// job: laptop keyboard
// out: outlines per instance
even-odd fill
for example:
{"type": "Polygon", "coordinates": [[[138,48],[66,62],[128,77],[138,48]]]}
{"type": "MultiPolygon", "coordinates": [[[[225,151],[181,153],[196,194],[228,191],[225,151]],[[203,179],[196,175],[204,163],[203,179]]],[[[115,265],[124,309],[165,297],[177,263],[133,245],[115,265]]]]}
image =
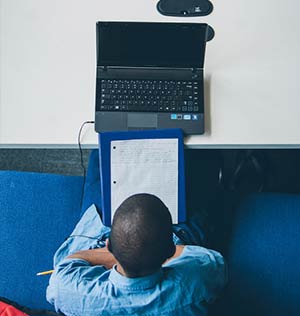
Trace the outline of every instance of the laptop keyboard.
{"type": "Polygon", "coordinates": [[[174,112],[178,113],[183,112],[200,112],[200,82],[194,81],[162,80],[126,80],[122,79],[114,80],[104,80],[100,80],[101,88],[100,103],[98,99],[98,110],[105,111],[118,111],[153,112],[174,112]]]}

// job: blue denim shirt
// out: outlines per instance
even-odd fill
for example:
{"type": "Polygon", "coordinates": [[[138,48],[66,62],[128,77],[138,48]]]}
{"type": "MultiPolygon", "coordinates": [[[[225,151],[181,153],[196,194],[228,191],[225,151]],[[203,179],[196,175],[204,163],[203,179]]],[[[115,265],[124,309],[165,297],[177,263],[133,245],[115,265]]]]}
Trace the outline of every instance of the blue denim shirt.
{"type": "Polygon", "coordinates": [[[87,261],[79,259],[64,259],[70,254],[83,249],[91,249],[105,246],[104,241],[111,230],[103,225],[95,207],[91,206],[85,213],[70,236],[57,251],[54,258],[55,271],[51,277],[47,292],[47,300],[54,305],[56,310],[68,315],[88,316],[123,315],[181,315],[206,315],[206,305],[214,299],[222,288],[226,279],[225,267],[223,258],[218,252],[198,246],[186,246],[180,256],[169,261],[157,272],[148,276],[136,278],[128,278],[118,273],[115,267],[109,270],[102,266],[91,266],[87,261]]]}

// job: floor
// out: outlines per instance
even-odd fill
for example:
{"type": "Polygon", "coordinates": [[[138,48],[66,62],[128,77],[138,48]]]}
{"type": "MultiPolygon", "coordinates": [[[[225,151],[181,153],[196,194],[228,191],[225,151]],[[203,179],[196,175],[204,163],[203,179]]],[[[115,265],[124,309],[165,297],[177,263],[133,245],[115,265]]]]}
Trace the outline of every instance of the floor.
{"type": "MultiPolygon", "coordinates": [[[[263,150],[233,150],[235,149],[221,150],[214,149],[196,150],[185,150],[186,180],[186,191],[188,208],[203,208],[208,207],[218,194],[223,191],[237,196],[259,191],[266,192],[275,192],[300,194],[300,150],[296,149],[290,150],[281,150],[277,149],[263,150]]],[[[0,149],[0,170],[12,170],[36,172],[53,173],[69,175],[83,175],[83,169],[81,163],[81,155],[79,149],[0,149]]],[[[89,155],[91,150],[84,149],[82,152],[82,161],[85,168],[87,167],[89,155]]]]}
{"type": "MultiPolygon", "coordinates": [[[[34,172],[53,173],[69,175],[83,175],[83,170],[81,163],[80,153],[79,149],[0,149],[0,170],[8,170],[27,171],[34,172]]],[[[82,150],[83,163],[86,168],[90,151],[90,150],[82,150]]]]}
{"type": "MultiPolygon", "coordinates": [[[[265,190],[278,191],[294,193],[300,193],[300,149],[284,150],[277,149],[257,150],[236,150],[234,149],[222,150],[211,149],[199,150],[186,150],[185,155],[188,175],[192,176],[193,174],[199,176],[200,183],[210,181],[212,171],[214,175],[215,170],[222,166],[224,181],[228,186],[238,164],[243,161],[243,169],[240,175],[248,181],[251,173],[250,170],[254,168],[252,162],[256,160],[261,166],[265,179],[265,190]],[[250,172],[247,176],[247,171],[250,172]]],[[[13,170],[54,173],[70,175],[82,175],[82,168],[80,164],[80,153],[79,149],[0,149],[0,170],[13,170]]],[[[83,149],[82,154],[84,165],[87,165],[90,150],[83,149]]],[[[256,180],[251,177],[252,182],[256,180]]]]}

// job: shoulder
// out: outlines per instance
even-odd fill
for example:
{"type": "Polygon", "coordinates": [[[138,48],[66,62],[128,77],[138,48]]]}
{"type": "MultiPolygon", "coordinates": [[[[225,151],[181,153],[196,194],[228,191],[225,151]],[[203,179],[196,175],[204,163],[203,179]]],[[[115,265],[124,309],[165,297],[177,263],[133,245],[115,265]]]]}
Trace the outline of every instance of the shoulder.
{"type": "Polygon", "coordinates": [[[188,245],[186,246],[185,246],[183,251],[181,255],[178,257],[171,260],[166,264],[163,266],[186,266],[187,262],[193,266],[196,265],[199,269],[199,266],[204,267],[218,265],[224,265],[224,258],[219,252],[199,246],[192,246],[188,245]]]}
{"type": "Polygon", "coordinates": [[[216,297],[216,296],[226,283],[227,277],[226,265],[223,257],[219,252],[199,246],[186,246],[180,256],[171,260],[166,264],[162,266],[165,271],[166,279],[173,280],[181,286],[188,285],[189,290],[194,290],[200,298],[201,296],[204,300],[209,301],[216,297]]]}

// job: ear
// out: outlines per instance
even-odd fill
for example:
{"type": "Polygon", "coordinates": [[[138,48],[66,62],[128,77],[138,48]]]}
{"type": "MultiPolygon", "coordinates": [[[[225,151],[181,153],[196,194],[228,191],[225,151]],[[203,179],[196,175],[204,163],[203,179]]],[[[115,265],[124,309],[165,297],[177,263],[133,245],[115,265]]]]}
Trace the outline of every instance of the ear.
{"type": "Polygon", "coordinates": [[[166,259],[170,258],[174,255],[176,251],[176,247],[174,243],[172,242],[169,246],[167,252],[167,257],[166,259]]]}
{"type": "Polygon", "coordinates": [[[110,240],[109,237],[106,241],[106,246],[109,252],[113,253],[110,240]]]}

